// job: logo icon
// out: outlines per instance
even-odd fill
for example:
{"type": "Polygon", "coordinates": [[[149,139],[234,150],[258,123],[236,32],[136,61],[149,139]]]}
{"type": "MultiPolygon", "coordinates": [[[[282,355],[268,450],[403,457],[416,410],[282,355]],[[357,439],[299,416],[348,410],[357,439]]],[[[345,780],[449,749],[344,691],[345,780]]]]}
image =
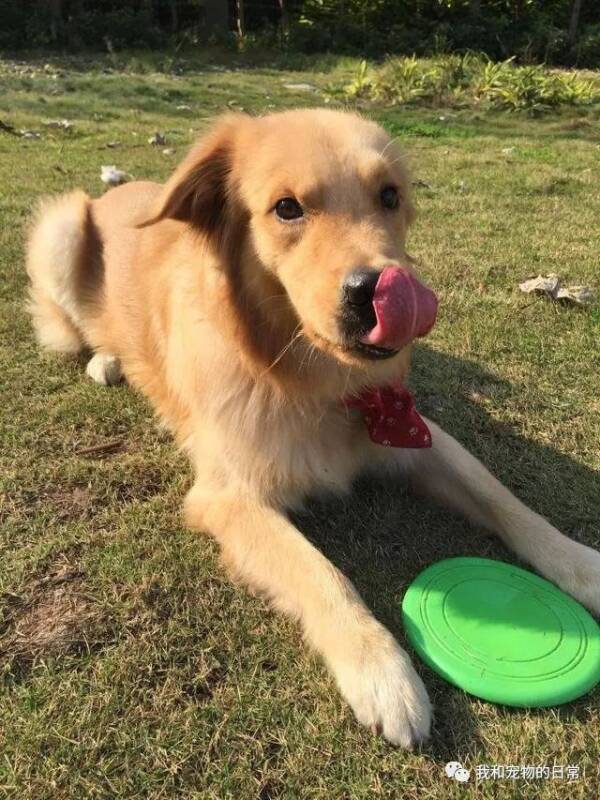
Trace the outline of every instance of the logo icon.
{"type": "Polygon", "coordinates": [[[468,781],[470,777],[470,771],[462,766],[461,762],[455,761],[450,761],[445,766],[445,773],[447,777],[456,780],[457,782],[464,783],[468,781]]]}

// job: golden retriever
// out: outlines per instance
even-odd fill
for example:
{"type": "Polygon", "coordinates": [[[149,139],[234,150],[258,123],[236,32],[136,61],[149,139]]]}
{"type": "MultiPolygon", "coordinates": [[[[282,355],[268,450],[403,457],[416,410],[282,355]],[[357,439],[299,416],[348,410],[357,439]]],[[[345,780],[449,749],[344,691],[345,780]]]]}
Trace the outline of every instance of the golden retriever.
{"type": "Polygon", "coordinates": [[[292,525],[285,512],[316,491],[345,492],[364,470],[390,471],[495,532],[523,559],[597,613],[600,609],[600,554],[567,538],[518,500],[448,434],[417,415],[402,384],[408,372],[411,340],[427,333],[435,319],[435,296],[416,276],[404,245],[413,210],[402,154],[380,126],[353,114],[329,110],[296,110],[255,118],[240,114],[221,117],[193,149],[164,186],[149,182],[130,182],[93,200],[80,191],[42,202],[29,238],[30,311],[41,346],[68,354],[91,348],[87,372],[98,383],[115,383],[122,375],[145,394],[191,459],[196,480],[185,501],[186,523],[215,537],[232,572],[300,622],[306,639],[323,657],[359,721],[392,742],[409,748],[429,736],[431,712],[427,691],[406,653],[369,611],[349,581],[292,525]],[[385,437],[397,425],[398,441],[385,437]],[[420,447],[409,446],[415,433],[420,447]]]}

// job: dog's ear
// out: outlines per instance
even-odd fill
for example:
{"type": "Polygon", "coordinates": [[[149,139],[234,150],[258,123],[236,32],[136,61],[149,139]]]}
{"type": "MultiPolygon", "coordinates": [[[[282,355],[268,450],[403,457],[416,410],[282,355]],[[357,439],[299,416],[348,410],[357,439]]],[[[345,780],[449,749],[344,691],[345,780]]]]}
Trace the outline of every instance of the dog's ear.
{"type": "Polygon", "coordinates": [[[227,207],[232,191],[231,177],[235,142],[239,130],[250,118],[244,114],[228,114],[217,121],[212,130],[195,145],[165,185],[154,214],[138,226],[144,228],[166,219],[171,219],[186,222],[210,238],[217,237],[222,231],[227,219],[227,207]]]}

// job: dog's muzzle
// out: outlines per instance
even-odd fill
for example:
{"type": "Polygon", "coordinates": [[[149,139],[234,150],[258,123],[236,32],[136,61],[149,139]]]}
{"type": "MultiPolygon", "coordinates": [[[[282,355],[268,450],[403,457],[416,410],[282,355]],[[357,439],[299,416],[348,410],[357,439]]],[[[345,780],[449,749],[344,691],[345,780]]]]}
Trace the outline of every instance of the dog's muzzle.
{"type": "Polygon", "coordinates": [[[342,286],[340,325],[343,337],[349,348],[368,358],[375,359],[391,357],[415,338],[427,335],[435,323],[438,301],[434,293],[405,268],[389,266],[379,270],[371,268],[360,268],[347,275],[342,286]]]}

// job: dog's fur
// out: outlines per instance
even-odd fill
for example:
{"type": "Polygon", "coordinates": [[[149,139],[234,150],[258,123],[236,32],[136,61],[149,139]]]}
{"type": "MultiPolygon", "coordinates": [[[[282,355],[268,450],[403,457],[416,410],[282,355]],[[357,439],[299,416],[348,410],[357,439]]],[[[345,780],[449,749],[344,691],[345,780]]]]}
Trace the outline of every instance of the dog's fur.
{"type": "Polygon", "coordinates": [[[184,503],[188,525],[211,533],[220,542],[225,559],[236,575],[300,621],[308,641],[323,656],[360,721],[407,748],[429,735],[431,712],[426,690],[407,656],[387,630],[373,617],[347,579],[292,525],[284,513],[313,491],[347,491],[356,475],[368,468],[405,475],[415,486],[496,532],[518,555],[594,611],[600,613],[600,554],[568,539],[515,498],[450,436],[429,421],[434,447],[421,450],[391,449],[372,444],[360,416],[344,408],[341,400],[360,389],[406,378],[410,348],[385,361],[366,360],[347,347],[339,333],[340,286],[345,276],[358,266],[412,265],[403,245],[413,211],[402,156],[381,127],[351,114],[321,110],[287,112],[259,118],[231,114],[219,120],[182,163],[165,186],[141,181],[113,189],[96,201],[79,191],[42,203],[29,239],[30,308],[40,345],[64,353],[93,350],[87,373],[100,383],[115,383],[122,373],[147,396],[193,462],[196,480],[184,503]],[[277,199],[288,196],[299,198],[308,211],[299,223],[283,224],[272,211],[277,199]],[[399,187],[401,202],[397,212],[382,209],[377,202],[383,182],[399,187]]]}

